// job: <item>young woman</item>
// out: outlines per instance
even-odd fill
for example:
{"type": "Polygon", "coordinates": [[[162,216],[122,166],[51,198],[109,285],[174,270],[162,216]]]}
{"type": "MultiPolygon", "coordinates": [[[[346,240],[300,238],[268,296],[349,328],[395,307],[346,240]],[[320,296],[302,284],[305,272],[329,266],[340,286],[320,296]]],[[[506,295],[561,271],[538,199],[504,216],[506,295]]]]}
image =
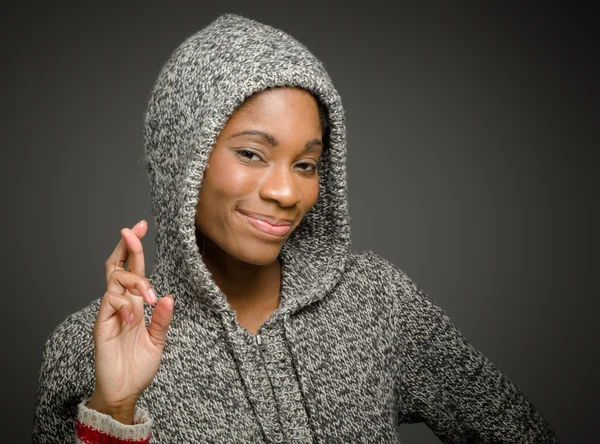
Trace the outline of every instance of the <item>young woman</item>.
{"type": "Polygon", "coordinates": [[[521,392],[457,331],[443,311],[398,268],[372,252],[351,253],[346,188],[344,114],[340,98],[321,63],[303,46],[282,31],[242,17],[227,14],[185,41],[168,60],[155,85],[146,116],[146,154],[157,233],[157,261],[152,274],[146,278],[141,240],[148,229],[144,221],[121,232],[122,238],[106,265],[107,292],[85,309],[68,317],[54,332],[44,350],[33,435],[35,442],[110,442],[297,442],[302,443],[397,442],[400,423],[423,421],[445,442],[557,443],[557,438],[521,392]]]}

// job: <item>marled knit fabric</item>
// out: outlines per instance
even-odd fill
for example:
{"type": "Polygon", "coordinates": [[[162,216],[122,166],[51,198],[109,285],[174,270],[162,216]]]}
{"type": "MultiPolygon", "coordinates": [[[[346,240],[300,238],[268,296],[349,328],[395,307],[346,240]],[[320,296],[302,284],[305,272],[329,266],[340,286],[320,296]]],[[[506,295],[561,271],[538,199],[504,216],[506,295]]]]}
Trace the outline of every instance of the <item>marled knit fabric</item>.
{"type": "Polygon", "coordinates": [[[101,443],[110,442],[111,437],[115,441],[123,441],[132,444],[148,444],[151,433],[152,421],[146,410],[136,407],[133,419],[133,425],[126,426],[107,415],[86,407],[89,400],[85,399],[79,404],[77,417],[78,421],[76,429],[77,434],[75,444],[101,443]]]}
{"type": "MultiPolygon", "coordinates": [[[[423,421],[445,442],[557,443],[555,435],[518,389],[456,330],[446,315],[401,270],[372,252],[351,253],[346,187],[344,114],[341,101],[321,63],[301,44],[279,30],[239,16],[225,15],[182,43],[167,62],[155,84],[146,115],[146,155],[157,234],[157,260],[150,281],[158,295],[174,294],[175,309],[162,360],[155,378],[139,399],[139,418],[149,415],[146,423],[136,426],[102,423],[79,402],[91,395],[94,385],[94,356],[92,330],[100,302],[100,298],[59,325],[47,342],[43,354],[33,436],[36,443],[73,442],[77,417],[102,431],[126,436],[128,428],[151,426],[153,443],[218,443],[397,443],[400,423],[423,421]],[[231,113],[251,94],[274,86],[297,86],[313,92],[327,108],[330,128],[319,171],[320,191],[318,201],[281,250],[282,284],[280,305],[255,336],[240,326],[229,304],[202,262],[195,236],[195,210],[202,178],[212,146],[231,113]]],[[[153,308],[146,307],[147,322],[153,308]]]]}

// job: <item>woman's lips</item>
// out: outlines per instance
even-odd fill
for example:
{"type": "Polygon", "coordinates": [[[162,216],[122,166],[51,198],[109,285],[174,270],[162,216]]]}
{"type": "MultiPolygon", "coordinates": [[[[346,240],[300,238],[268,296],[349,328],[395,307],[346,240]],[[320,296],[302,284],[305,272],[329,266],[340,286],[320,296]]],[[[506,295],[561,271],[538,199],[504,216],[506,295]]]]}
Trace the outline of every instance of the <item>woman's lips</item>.
{"type": "Polygon", "coordinates": [[[279,225],[273,225],[267,222],[253,217],[247,214],[238,211],[239,214],[251,225],[258,230],[265,233],[277,236],[283,236],[287,234],[291,229],[291,224],[279,225]]]}

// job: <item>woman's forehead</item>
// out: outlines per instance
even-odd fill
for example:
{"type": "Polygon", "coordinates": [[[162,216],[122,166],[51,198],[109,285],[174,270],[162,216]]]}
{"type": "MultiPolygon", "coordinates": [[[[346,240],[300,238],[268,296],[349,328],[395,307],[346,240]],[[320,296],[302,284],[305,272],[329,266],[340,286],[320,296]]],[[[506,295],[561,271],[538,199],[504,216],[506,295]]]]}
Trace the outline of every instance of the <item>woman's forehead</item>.
{"type": "Polygon", "coordinates": [[[229,119],[228,124],[235,122],[253,122],[257,124],[266,125],[275,127],[288,125],[301,126],[311,126],[320,131],[321,125],[317,100],[308,92],[298,88],[279,88],[262,91],[253,96],[236,110],[229,119]]]}
{"type": "Polygon", "coordinates": [[[315,130],[324,133],[329,126],[326,109],[319,99],[311,92],[302,88],[289,86],[291,87],[275,87],[266,89],[254,94],[246,99],[232,114],[228,122],[232,120],[239,121],[250,121],[260,122],[267,125],[281,123],[282,118],[296,119],[295,125],[305,125],[314,126],[315,130]]]}

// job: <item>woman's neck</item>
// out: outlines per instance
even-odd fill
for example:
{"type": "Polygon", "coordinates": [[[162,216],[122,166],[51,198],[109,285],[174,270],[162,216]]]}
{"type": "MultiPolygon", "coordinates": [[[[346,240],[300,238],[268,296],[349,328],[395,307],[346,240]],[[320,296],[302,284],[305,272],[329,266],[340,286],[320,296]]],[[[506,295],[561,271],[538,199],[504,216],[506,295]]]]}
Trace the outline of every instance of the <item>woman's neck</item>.
{"type": "Polygon", "coordinates": [[[243,262],[228,254],[210,241],[206,239],[201,249],[204,263],[211,274],[215,282],[224,294],[229,304],[236,312],[253,313],[260,315],[267,311],[271,312],[279,306],[279,295],[281,287],[281,269],[279,259],[267,265],[256,265],[243,262]]]}

